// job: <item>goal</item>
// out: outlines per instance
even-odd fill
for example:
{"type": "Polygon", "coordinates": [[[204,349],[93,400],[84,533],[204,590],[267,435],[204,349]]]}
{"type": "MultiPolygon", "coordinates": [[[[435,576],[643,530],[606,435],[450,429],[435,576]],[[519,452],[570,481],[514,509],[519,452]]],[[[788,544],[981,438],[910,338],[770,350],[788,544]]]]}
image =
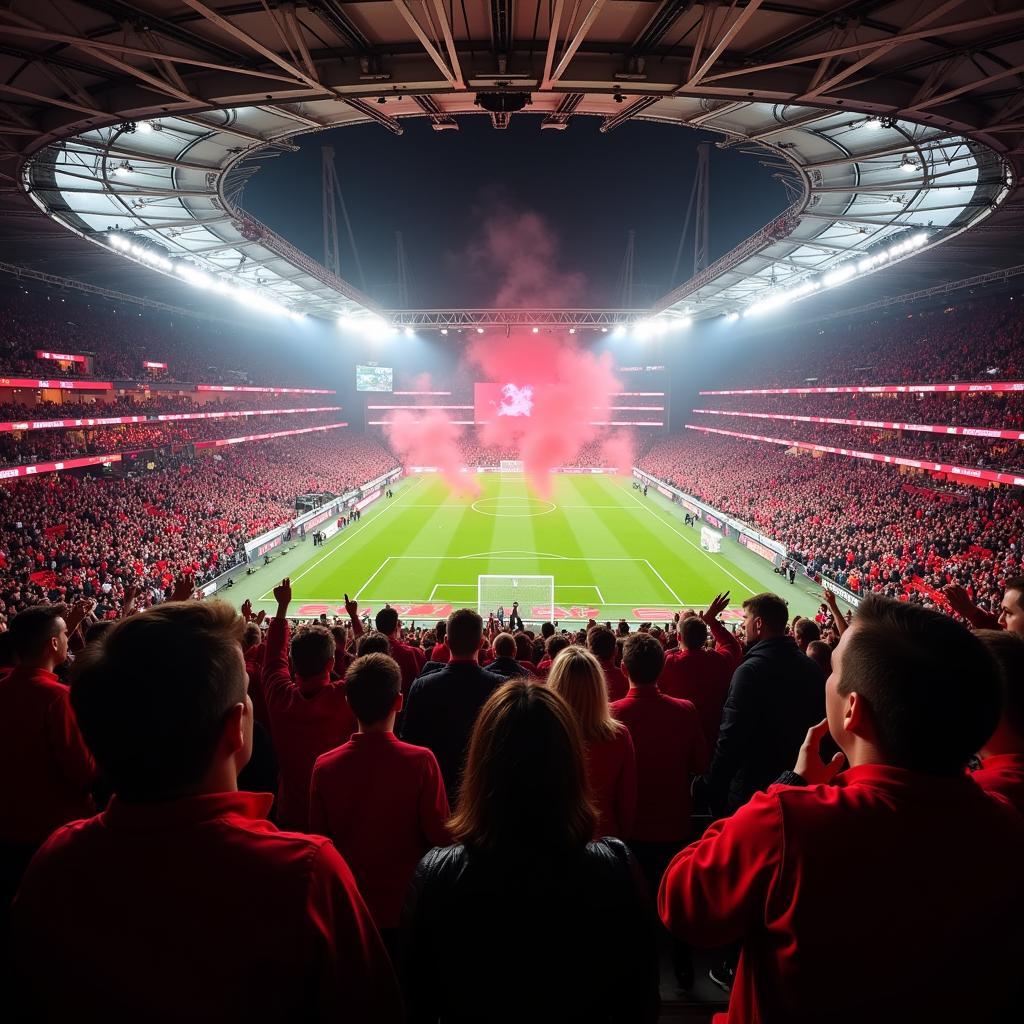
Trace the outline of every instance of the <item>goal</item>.
{"type": "Polygon", "coordinates": [[[486,620],[489,614],[496,613],[500,606],[504,609],[506,623],[509,618],[514,602],[518,602],[518,612],[524,622],[553,620],[554,616],[554,577],[549,575],[479,575],[478,580],[478,613],[486,620]]]}
{"type": "Polygon", "coordinates": [[[520,460],[500,460],[500,471],[501,475],[521,475],[523,472],[523,462],[520,460]]]}
{"type": "Polygon", "coordinates": [[[702,526],[700,534],[700,545],[703,550],[712,553],[717,553],[721,551],[722,534],[706,526],[702,526]]]}

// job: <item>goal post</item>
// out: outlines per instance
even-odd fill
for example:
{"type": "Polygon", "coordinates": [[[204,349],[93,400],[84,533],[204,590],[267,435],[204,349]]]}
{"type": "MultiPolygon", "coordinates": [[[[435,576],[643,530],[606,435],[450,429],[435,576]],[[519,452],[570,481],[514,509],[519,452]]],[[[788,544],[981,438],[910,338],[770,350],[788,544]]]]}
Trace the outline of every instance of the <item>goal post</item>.
{"type": "Polygon", "coordinates": [[[523,460],[501,460],[499,468],[501,475],[523,475],[523,460]]]}
{"type": "Polygon", "coordinates": [[[504,609],[506,624],[509,620],[514,603],[518,601],[518,613],[525,622],[549,621],[554,619],[554,577],[550,575],[507,575],[479,575],[477,612],[486,620],[491,613],[497,614],[499,607],[504,609]]]}

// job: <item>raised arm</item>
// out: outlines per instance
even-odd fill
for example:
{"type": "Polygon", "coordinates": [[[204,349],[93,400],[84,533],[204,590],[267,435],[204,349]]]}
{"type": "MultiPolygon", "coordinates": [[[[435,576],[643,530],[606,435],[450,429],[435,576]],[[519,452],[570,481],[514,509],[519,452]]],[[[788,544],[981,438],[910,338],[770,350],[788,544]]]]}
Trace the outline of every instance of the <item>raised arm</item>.
{"type": "Polygon", "coordinates": [[[826,589],[823,592],[824,599],[829,608],[836,626],[837,630],[840,635],[848,628],[849,622],[839,607],[837,599],[834,593],[826,589]]]}
{"type": "Polygon", "coordinates": [[[350,599],[347,593],[344,596],[344,607],[350,618],[354,639],[362,635],[364,631],[363,626],[358,616],[358,603],[355,599],[350,599]]]}
{"type": "Polygon", "coordinates": [[[701,616],[715,640],[717,652],[730,659],[734,668],[738,665],[742,657],[742,648],[735,636],[719,621],[718,617],[729,604],[730,596],[729,591],[717,596],[705,612],[701,616]]]}

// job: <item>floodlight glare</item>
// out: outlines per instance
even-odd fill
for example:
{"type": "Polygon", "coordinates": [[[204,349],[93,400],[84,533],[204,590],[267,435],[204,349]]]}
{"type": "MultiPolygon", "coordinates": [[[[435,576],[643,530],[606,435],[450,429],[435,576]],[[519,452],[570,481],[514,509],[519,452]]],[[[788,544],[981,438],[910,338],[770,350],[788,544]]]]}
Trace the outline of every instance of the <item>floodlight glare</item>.
{"type": "Polygon", "coordinates": [[[539,332],[539,327],[535,326],[531,329],[533,334],[538,334],[539,332]]]}
{"type": "Polygon", "coordinates": [[[404,330],[404,334],[406,338],[413,338],[415,335],[413,328],[407,326],[404,330]]]}
{"type": "Polygon", "coordinates": [[[481,326],[476,328],[476,333],[480,334],[484,334],[484,330],[481,326]]]}

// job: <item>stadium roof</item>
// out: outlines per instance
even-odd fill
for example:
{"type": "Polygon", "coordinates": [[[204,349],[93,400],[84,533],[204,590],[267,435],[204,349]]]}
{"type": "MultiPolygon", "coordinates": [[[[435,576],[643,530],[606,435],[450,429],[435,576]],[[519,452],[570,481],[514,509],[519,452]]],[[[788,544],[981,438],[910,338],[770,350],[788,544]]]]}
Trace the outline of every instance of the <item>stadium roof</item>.
{"type": "Polygon", "coordinates": [[[371,120],[400,135],[404,117],[429,117],[437,130],[458,129],[458,115],[487,112],[497,130],[522,111],[542,115],[537,129],[570,130],[573,117],[599,116],[607,133],[631,117],[719,133],[719,145],[749,148],[780,174],[794,201],[776,220],[655,305],[657,310],[701,316],[731,313],[805,294],[810,308],[825,285],[847,282],[827,303],[856,304],[1019,262],[1021,144],[1024,139],[1024,9],[1016,0],[909,2],[819,0],[805,3],[602,0],[446,4],[439,0],[345,3],[329,0],[273,4],[154,0],[65,0],[27,13],[0,10],[0,238],[7,261],[172,302],[196,302],[181,281],[242,285],[244,301],[266,300],[303,313],[361,315],[371,301],[242,210],[237,199],[257,160],[292,148],[294,136],[371,120]]]}

